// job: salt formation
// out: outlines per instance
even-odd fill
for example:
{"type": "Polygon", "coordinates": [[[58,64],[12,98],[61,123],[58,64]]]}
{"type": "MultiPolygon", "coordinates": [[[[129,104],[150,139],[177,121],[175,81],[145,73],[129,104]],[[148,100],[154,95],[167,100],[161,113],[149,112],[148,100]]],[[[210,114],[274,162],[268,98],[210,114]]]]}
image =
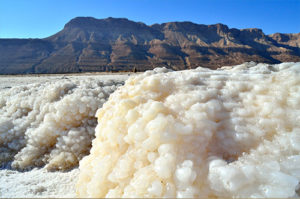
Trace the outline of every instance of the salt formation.
{"type": "Polygon", "coordinates": [[[45,168],[35,168],[30,171],[25,172],[21,172],[14,170],[0,170],[0,197],[3,198],[63,198],[75,198],[75,185],[78,177],[79,169],[73,169],[69,171],[65,172],[58,171],[52,172],[47,171],[45,168]]]}
{"type": "Polygon", "coordinates": [[[232,68],[225,68],[215,71],[202,68],[187,71],[173,72],[163,69],[157,69],[129,79],[122,88],[113,93],[109,99],[97,113],[98,123],[96,130],[96,137],[93,141],[90,155],[83,158],[80,162],[80,173],[77,185],[77,195],[81,197],[187,197],[298,197],[300,173],[300,63],[286,63],[274,65],[246,63],[232,68]]]}
{"type": "Polygon", "coordinates": [[[1,90],[0,101],[0,164],[4,165],[12,161],[12,167],[20,169],[25,169],[43,166],[50,170],[63,169],[69,169],[78,165],[79,160],[88,153],[91,145],[91,141],[94,137],[94,131],[97,121],[94,117],[97,110],[106,101],[108,97],[116,88],[122,84],[122,81],[111,81],[113,80],[102,81],[98,78],[88,78],[85,80],[75,80],[62,79],[55,82],[38,83],[20,86],[16,86],[9,89],[1,90]]]}

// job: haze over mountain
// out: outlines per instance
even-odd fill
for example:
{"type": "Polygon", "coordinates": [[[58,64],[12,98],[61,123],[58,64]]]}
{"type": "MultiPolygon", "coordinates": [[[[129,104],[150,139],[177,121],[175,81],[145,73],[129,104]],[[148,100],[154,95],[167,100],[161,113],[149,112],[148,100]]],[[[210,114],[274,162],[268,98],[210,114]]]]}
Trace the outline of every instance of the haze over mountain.
{"type": "Polygon", "coordinates": [[[41,39],[0,39],[0,74],[48,73],[59,73],[105,71],[130,71],[134,69],[141,71],[163,66],[177,70],[193,68],[201,66],[215,69],[225,65],[234,65],[249,61],[269,63],[292,62],[300,61],[300,33],[292,34],[284,34],[278,33],[266,36],[260,28],[242,29],[228,28],[225,24],[203,25],[187,22],[172,22],[148,26],[143,23],[131,21],[124,18],[115,18],[97,19],[90,17],[77,17],[68,22],[61,31],[47,38],[41,39]]]}

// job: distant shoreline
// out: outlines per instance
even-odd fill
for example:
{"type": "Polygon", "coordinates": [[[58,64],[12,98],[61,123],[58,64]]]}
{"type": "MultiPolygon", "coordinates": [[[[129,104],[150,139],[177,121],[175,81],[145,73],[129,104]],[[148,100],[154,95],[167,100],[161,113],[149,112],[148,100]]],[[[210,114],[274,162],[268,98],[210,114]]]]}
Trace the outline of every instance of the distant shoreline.
{"type": "Polygon", "coordinates": [[[103,75],[129,75],[142,73],[144,72],[136,72],[138,73],[130,72],[86,72],[82,73],[54,73],[46,74],[48,73],[36,74],[0,74],[0,78],[3,77],[37,77],[44,76],[42,77],[53,76],[86,76],[103,75]]]}

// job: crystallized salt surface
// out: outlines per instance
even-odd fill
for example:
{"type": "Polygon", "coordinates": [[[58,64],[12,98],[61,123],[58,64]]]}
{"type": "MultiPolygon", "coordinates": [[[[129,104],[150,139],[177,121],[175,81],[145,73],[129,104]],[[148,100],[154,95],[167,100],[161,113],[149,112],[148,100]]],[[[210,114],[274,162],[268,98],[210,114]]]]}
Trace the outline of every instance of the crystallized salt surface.
{"type": "Polygon", "coordinates": [[[79,169],[74,169],[67,172],[49,172],[45,169],[38,169],[36,168],[32,170],[27,172],[22,172],[11,170],[0,170],[0,198],[31,198],[35,197],[40,198],[56,198],[60,197],[69,198],[75,198],[75,184],[78,177],[79,169]]]}
{"type": "Polygon", "coordinates": [[[300,168],[300,63],[286,63],[274,65],[246,63],[235,67],[229,67],[214,71],[202,68],[194,70],[174,72],[163,69],[157,69],[131,78],[126,81],[125,85],[112,94],[109,99],[97,113],[98,123],[90,154],[80,161],[80,173],[76,190],[79,197],[241,197],[298,197],[299,190],[300,168]]]}
{"type": "Polygon", "coordinates": [[[46,165],[46,168],[52,170],[61,170],[70,169],[77,166],[80,159],[89,153],[91,142],[94,137],[97,121],[95,117],[95,113],[107,99],[112,92],[123,83],[127,76],[123,76],[122,78],[109,75],[105,76],[67,76],[15,77],[11,76],[5,77],[0,77],[0,162],[0,166],[6,168],[12,161],[12,167],[18,169],[29,169],[46,165]]]}

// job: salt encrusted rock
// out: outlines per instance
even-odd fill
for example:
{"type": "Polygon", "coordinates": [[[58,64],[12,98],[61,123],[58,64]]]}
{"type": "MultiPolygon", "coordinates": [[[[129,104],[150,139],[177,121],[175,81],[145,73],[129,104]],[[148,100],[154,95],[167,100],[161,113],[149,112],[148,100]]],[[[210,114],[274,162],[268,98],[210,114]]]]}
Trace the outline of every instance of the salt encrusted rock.
{"type": "Polygon", "coordinates": [[[77,184],[77,194],[81,197],[217,197],[292,197],[297,196],[296,191],[299,187],[300,173],[300,138],[300,63],[288,63],[273,65],[247,63],[232,68],[213,71],[208,69],[200,68],[193,70],[174,72],[163,69],[157,69],[129,79],[124,86],[111,95],[109,99],[97,113],[98,123],[96,134],[90,154],[81,160],[79,180],[77,184]]]}

